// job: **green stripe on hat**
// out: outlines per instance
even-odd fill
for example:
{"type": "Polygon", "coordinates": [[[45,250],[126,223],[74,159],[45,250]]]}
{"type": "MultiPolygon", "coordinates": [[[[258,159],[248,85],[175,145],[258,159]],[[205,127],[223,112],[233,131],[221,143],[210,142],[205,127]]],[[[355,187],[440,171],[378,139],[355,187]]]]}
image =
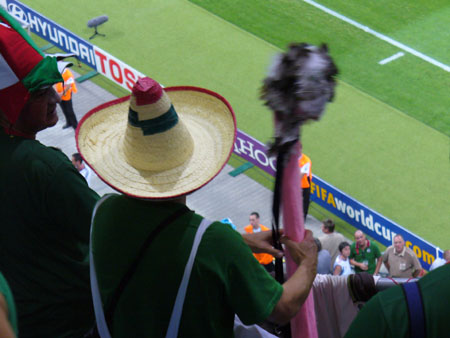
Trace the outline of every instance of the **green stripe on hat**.
{"type": "Polygon", "coordinates": [[[55,58],[47,56],[39,62],[32,70],[22,81],[23,85],[31,92],[33,92],[47,86],[50,86],[56,83],[64,81],[62,76],[59,71],[57,66],[57,62],[55,58]]]}
{"type": "Polygon", "coordinates": [[[142,129],[144,135],[151,135],[164,132],[170,129],[175,126],[178,122],[178,116],[173,105],[171,105],[170,109],[165,113],[155,118],[143,121],[139,120],[138,113],[130,108],[129,109],[128,120],[131,125],[138,127],[142,129]]]}

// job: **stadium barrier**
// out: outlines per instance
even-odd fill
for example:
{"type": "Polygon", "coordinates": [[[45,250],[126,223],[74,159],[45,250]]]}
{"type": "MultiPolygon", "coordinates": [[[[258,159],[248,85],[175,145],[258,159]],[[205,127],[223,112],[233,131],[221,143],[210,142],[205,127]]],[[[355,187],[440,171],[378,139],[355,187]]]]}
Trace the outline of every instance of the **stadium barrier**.
{"type": "MultiPolygon", "coordinates": [[[[361,203],[313,174],[311,189],[311,200],[353,226],[362,231],[386,246],[391,245],[394,236],[399,233],[404,237],[407,247],[411,248],[417,256],[425,269],[429,269],[436,257],[442,257],[442,250],[361,203]]],[[[130,92],[136,80],[145,75],[136,70],[110,54],[96,46],[79,37],[63,27],[27,6],[16,0],[0,0],[0,4],[7,8],[8,12],[22,22],[27,23],[31,31],[66,52],[70,52],[78,55],[79,60],[130,92]]],[[[264,144],[239,130],[234,148],[234,153],[271,175],[275,176],[276,163],[274,158],[268,158],[264,144]]]]}

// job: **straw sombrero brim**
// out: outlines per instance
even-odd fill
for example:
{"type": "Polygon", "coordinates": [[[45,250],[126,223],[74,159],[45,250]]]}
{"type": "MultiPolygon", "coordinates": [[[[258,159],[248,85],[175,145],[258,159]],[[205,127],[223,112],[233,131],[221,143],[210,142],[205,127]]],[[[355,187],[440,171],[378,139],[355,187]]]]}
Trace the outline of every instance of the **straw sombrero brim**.
{"type": "MultiPolygon", "coordinates": [[[[104,182],[116,190],[132,197],[147,199],[166,199],[185,195],[200,188],[214,178],[222,169],[227,162],[232,152],[236,134],[236,123],[234,113],[228,102],[218,94],[202,88],[201,87],[170,87],[164,89],[172,102],[178,114],[179,118],[184,124],[191,135],[193,140],[193,151],[191,156],[183,163],[171,169],[158,171],[144,170],[139,170],[130,165],[126,158],[123,148],[123,142],[126,132],[130,97],[123,97],[98,106],[86,114],[80,122],[76,131],[76,140],[78,150],[86,162],[104,182]]],[[[168,155],[161,151],[161,162],[168,155]]]]}

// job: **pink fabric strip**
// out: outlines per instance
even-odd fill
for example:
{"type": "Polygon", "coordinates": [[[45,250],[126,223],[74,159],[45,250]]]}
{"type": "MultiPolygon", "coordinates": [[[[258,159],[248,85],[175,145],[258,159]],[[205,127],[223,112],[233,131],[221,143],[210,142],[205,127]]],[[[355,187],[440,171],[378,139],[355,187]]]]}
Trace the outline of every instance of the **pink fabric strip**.
{"type": "MultiPolygon", "coordinates": [[[[284,229],[286,235],[296,242],[303,240],[305,233],[303,212],[302,195],[300,184],[300,176],[298,164],[298,159],[301,154],[301,143],[297,143],[293,148],[293,154],[291,154],[287,165],[284,170],[282,192],[282,205],[284,229]]],[[[292,338],[299,338],[303,337],[314,338],[318,338],[315,315],[313,294],[310,292],[309,296],[297,315],[291,321],[292,338]]],[[[286,250],[287,274],[289,278],[296,271],[297,265],[286,250]]]]}

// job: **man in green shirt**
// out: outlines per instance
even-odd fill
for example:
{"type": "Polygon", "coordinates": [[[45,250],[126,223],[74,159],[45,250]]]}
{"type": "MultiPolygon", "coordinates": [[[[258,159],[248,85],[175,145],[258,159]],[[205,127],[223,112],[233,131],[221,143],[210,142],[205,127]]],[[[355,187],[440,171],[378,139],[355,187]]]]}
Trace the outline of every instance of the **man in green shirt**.
{"type": "MultiPolygon", "coordinates": [[[[411,337],[409,314],[404,292],[400,286],[396,286],[379,293],[367,302],[352,323],[344,338],[356,338],[365,337],[370,338],[389,337],[411,337]]],[[[424,324],[426,337],[448,337],[450,333],[450,321],[448,318],[448,305],[447,300],[450,299],[450,264],[447,264],[429,273],[420,279],[418,283],[422,299],[424,316],[424,324]]]]}
{"type": "Polygon", "coordinates": [[[366,272],[370,274],[374,274],[377,264],[377,262],[381,260],[381,253],[376,243],[368,240],[362,231],[359,230],[355,232],[355,242],[351,246],[351,251],[349,256],[351,265],[355,265],[355,272],[358,273],[362,272],[366,272]]]}
{"type": "MultiPolygon", "coordinates": [[[[93,268],[96,273],[101,299],[96,310],[97,321],[101,323],[100,310],[106,313],[106,324],[112,337],[164,337],[172,326],[171,318],[177,313],[182,316],[174,322],[177,331],[170,337],[232,337],[235,314],[246,325],[259,323],[267,319],[282,324],[288,322],[298,311],[309,293],[316,272],[317,250],[310,231],[301,245],[284,238],[283,242],[299,266],[291,278],[282,285],[275,281],[257,261],[246,243],[256,251],[250,235],[262,235],[267,240],[272,237],[270,231],[242,236],[230,227],[219,222],[214,222],[206,228],[200,240],[185,291],[181,286],[195,237],[204,224],[204,218],[186,206],[186,196],[205,185],[218,174],[227,161],[232,150],[236,129],[233,110],[219,94],[195,87],[170,87],[163,90],[157,82],[148,78],[142,78],[134,85],[131,98],[119,99],[94,109],[80,124],[77,142],[81,155],[105,182],[123,194],[104,197],[97,205],[92,224],[92,239],[93,268]],[[185,295],[179,312],[174,305],[180,292],[185,295]],[[170,217],[174,217],[168,224],[160,225],[170,217]],[[136,267],[129,275],[130,266],[136,267]],[[126,283],[121,283],[127,274],[126,283]]],[[[280,252],[271,248],[271,253],[279,256],[280,252]]],[[[217,204],[222,202],[217,195],[217,204]]]]}
{"type": "Polygon", "coordinates": [[[55,125],[57,121],[56,106],[60,99],[52,87],[55,82],[62,81],[55,58],[43,55],[16,21],[0,8],[0,117],[0,214],[2,218],[0,225],[0,268],[13,292],[17,308],[20,337],[82,337],[94,321],[89,282],[88,246],[91,213],[99,196],[87,186],[86,182],[63,153],[55,148],[45,146],[35,139],[37,132],[55,125]]]}

